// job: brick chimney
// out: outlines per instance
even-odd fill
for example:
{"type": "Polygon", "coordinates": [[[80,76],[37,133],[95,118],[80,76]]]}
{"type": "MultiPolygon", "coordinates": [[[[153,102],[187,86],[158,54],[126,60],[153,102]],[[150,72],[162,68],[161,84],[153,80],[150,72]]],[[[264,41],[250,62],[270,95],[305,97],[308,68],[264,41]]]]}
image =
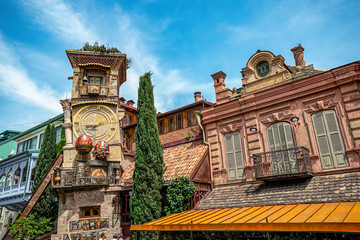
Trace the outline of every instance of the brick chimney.
{"type": "Polygon", "coordinates": [[[132,107],[135,103],[133,100],[128,100],[126,104],[132,107]]]}
{"type": "Polygon", "coordinates": [[[228,75],[223,72],[224,71],[219,71],[219,72],[212,74],[211,77],[212,77],[214,81],[215,93],[219,91],[224,89],[226,87],[225,80],[226,77],[228,75]]]}
{"type": "Polygon", "coordinates": [[[296,66],[300,66],[301,68],[305,67],[306,63],[304,59],[303,60],[304,56],[304,52],[303,54],[304,49],[301,45],[300,43],[299,45],[291,49],[291,50],[293,53],[295,61],[296,66]]]}
{"type": "Polygon", "coordinates": [[[195,102],[199,102],[201,99],[201,92],[195,92],[194,94],[195,102]]]}

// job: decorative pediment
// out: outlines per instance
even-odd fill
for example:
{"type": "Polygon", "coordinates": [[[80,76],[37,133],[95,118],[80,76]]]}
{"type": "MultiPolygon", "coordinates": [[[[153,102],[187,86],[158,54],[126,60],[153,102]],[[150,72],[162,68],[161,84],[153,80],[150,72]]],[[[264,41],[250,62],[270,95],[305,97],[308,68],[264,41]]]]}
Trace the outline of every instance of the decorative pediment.
{"type": "Polygon", "coordinates": [[[276,56],[272,53],[268,51],[260,51],[260,50],[252,56],[249,60],[246,67],[242,69],[242,83],[245,93],[251,92],[291,79],[291,73],[284,63],[285,59],[280,55],[276,56]]]}

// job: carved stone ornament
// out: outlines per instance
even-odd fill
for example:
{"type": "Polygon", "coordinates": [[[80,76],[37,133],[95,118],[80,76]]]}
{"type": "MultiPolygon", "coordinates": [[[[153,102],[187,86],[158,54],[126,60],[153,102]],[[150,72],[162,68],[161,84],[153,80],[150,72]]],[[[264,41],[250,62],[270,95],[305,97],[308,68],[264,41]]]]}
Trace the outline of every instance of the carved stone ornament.
{"type": "Polygon", "coordinates": [[[282,121],[290,119],[293,115],[292,113],[286,112],[277,112],[272,114],[268,116],[267,117],[267,118],[261,121],[261,123],[266,124],[282,121]]]}
{"type": "Polygon", "coordinates": [[[329,100],[321,100],[314,103],[308,105],[304,110],[306,112],[316,112],[328,109],[333,108],[339,104],[338,102],[333,102],[333,100],[331,99],[329,100]]]}
{"type": "Polygon", "coordinates": [[[68,110],[70,110],[71,104],[71,100],[69,99],[63,99],[65,100],[60,100],[60,104],[62,105],[63,111],[68,110]]]}
{"type": "Polygon", "coordinates": [[[228,124],[224,123],[219,125],[220,131],[220,133],[225,134],[233,132],[238,131],[242,128],[241,127],[240,123],[236,123],[228,124]]]}

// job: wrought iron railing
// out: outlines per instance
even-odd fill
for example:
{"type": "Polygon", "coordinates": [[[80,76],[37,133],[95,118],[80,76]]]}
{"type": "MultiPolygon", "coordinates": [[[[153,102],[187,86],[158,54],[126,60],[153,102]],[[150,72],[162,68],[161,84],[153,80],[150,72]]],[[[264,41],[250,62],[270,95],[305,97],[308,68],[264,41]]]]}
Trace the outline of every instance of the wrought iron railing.
{"type": "Polygon", "coordinates": [[[268,180],[284,178],[304,177],[309,176],[313,176],[313,172],[311,164],[309,158],[309,150],[301,146],[297,147],[255,154],[253,154],[254,167],[255,171],[255,178],[261,180],[268,180]]]}

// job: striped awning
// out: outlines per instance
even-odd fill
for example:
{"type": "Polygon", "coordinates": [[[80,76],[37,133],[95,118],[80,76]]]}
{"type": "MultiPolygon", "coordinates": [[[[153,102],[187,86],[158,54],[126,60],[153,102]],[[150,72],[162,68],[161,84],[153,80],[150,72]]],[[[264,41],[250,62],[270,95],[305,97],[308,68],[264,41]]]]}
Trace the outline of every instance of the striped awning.
{"type": "Polygon", "coordinates": [[[232,208],[197,210],[191,210],[180,213],[173,214],[142,225],[132,225],[130,230],[137,231],[147,231],[151,230],[162,231],[285,231],[328,232],[347,232],[360,233],[360,201],[356,202],[339,202],[329,203],[295,204],[260,206],[232,208]]]}

